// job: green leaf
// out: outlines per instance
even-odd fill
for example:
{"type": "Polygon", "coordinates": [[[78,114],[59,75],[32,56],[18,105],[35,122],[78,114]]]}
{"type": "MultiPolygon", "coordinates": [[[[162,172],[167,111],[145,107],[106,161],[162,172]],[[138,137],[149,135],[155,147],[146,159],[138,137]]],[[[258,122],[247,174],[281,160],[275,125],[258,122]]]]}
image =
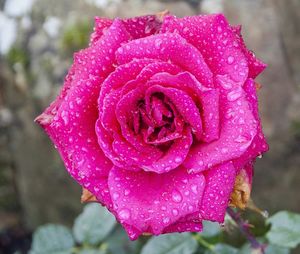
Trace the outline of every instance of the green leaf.
{"type": "Polygon", "coordinates": [[[188,233],[184,233],[180,234],[176,233],[178,234],[171,234],[161,235],[157,237],[152,237],[144,246],[140,254],[191,254],[195,252],[197,248],[197,244],[196,240],[192,237],[192,235],[188,233]]]}
{"type": "Polygon", "coordinates": [[[108,212],[106,208],[102,207],[100,204],[92,203],[94,204],[89,204],[85,206],[83,213],[79,215],[76,219],[74,224],[73,229],[74,236],[77,242],[82,243],[93,245],[99,244],[112,230],[116,222],[114,217],[108,212]]]}
{"type": "Polygon", "coordinates": [[[131,254],[136,254],[141,252],[139,250],[141,246],[141,241],[139,240],[134,241],[130,241],[127,235],[124,230],[124,229],[119,226],[118,225],[106,240],[107,247],[110,253],[119,254],[126,254],[130,253],[131,254]]]}
{"type": "Polygon", "coordinates": [[[65,227],[60,225],[49,224],[40,227],[36,230],[33,236],[33,240],[30,253],[33,254],[70,254],[72,249],[75,244],[74,240],[71,233],[69,229],[65,227]]]}
{"type": "Polygon", "coordinates": [[[107,252],[103,250],[91,249],[82,249],[79,251],[75,253],[78,254],[106,254],[107,252]]]}
{"type": "Polygon", "coordinates": [[[293,248],[297,246],[300,242],[300,215],[298,214],[293,213],[285,211],[280,211],[268,219],[267,222],[271,224],[271,228],[269,232],[268,232],[266,236],[270,243],[281,246],[289,248],[293,248]]]}
{"type": "Polygon", "coordinates": [[[238,253],[238,249],[235,248],[229,245],[225,244],[216,244],[213,250],[207,250],[206,249],[205,254],[236,254],[238,253]]]}
{"type": "MultiPolygon", "coordinates": [[[[291,251],[287,248],[282,247],[274,245],[268,244],[265,250],[265,254],[289,254],[290,252],[291,251]]],[[[249,243],[247,243],[240,249],[239,254],[250,254],[254,253],[254,251],[251,247],[249,243]]]]}
{"type": "Polygon", "coordinates": [[[204,237],[212,237],[218,235],[221,231],[221,229],[219,223],[208,221],[203,221],[203,232],[199,233],[204,237]]]}

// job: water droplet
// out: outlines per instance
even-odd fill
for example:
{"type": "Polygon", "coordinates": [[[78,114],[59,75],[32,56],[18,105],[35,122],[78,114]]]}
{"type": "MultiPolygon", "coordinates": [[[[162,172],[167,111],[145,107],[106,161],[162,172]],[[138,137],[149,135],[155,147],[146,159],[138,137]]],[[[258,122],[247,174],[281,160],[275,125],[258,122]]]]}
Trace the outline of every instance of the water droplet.
{"type": "Polygon", "coordinates": [[[235,60],[233,56],[229,56],[227,59],[227,63],[230,64],[232,64],[234,61],[235,60]]]}
{"type": "Polygon", "coordinates": [[[198,163],[199,166],[203,166],[204,164],[205,163],[201,160],[199,160],[198,163]]]}
{"type": "Polygon", "coordinates": [[[162,45],[162,40],[160,39],[156,39],[155,42],[155,47],[158,49],[160,49],[161,43],[162,45]]]}
{"type": "Polygon", "coordinates": [[[170,218],[166,217],[164,219],[163,217],[163,222],[164,224],[168,224],[170,220],[170,218]]]}
{"type": "Polygon", "coordinates": [[[225,148],[225,147],[221,149],[221,153],[226,154],[228,152],[228,148],[225,148]]]}
{"type": "Polygon", "coordinates": [[[116,200],[119,198],[119,194],[117,193],[113,193],[113,199],[116,200]]]}
{"type": "Polygon", "coordinates": [[[192,193],[193,192],[195,194],[199,193],[198,192],[198,186],[194,184],[191,186],[192,193]]]}
{"type": "Polygon", "coordinates": [[[172,214],[175,216],[177,216],[179,213],[178,209],[174,208],[173,210],[172,208],[172,214]]]}
{"type": "Polygon", "coordinates": [[[120,218],[121,219],[125,220],[130,218],[130,211],[127,209],[123,209],[119,211],[118,214],[120,218]]]}
{"type": "Polygon", "coordinates": [[[261,215],[265,218],[267,219],[269,216],[269,212],[266,210],[262,211],[261,210],[261,215]]]}
{"type": "Polygon", "coordinates": [[[239,89],[235,90],[234,90],[228,93],[227,95],[227,99],[230,101],[234,101],[241,97],[242,93],[243,92],[239,89]]]}
{"type": "Polygon", "coordinates": [[[222,32],[222,28],[223,27],[219,26],[217,28],[218,33],[221,33],[222,32]]]}
{"type": "Polygon", "coordinates": [[[178,156],[178,157],[175,158],[175,162],[178,163],[180,163],[182,160],[182,158],[178,156]]]}
{"type": "Polygon", "coordinates": [[[130,191],[131,190],[126,189],[124,190],[124,194],[125,196],[129,195],[130,191]]]}
{"type": "Polygon", "coordinates": [[[177,203],[181,202],[182,200],[182,196],[180,192],[176,190],[175,189],[172,193],[172,200],[177,203]]]}

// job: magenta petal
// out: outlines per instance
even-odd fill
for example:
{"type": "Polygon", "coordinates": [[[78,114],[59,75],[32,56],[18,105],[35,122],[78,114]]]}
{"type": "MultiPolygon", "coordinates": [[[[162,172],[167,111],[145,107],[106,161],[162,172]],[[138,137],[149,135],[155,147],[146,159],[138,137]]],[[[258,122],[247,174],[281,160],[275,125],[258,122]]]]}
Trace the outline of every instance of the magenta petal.
{"type": "Polygon", "coordinates": [[[245,152],[242,156],[234,160],[234,164],[237,169],[241,169],[247,162],[252,160],[254,159],[265,152],[269,149],[266,139],[262,131],[261,121],[260,121],[258,109],[258,104],[257,93],[254,81],[252,79],[248,79],[245,83],[243,87],[246,93],[246,97],[251,107],[250,107],[257,122],[257,133],[252,142],[250,146],[245,152]]]}
{"type": "Polygon", "coordinates": [[[143,69],[146,66],[154,62],[154,60],[146,59],[135,59],[130,62],[126,64],[117,67],[105,80],[102,85],[98,102],[99,102],[99,108],[100,116],[103,109],[103,102],[105,97],[111,93],[111,92],[120,88],[130,81],[135,79],[143,69]]]}
{"type": "Polygon", "coordinates": [[[148,58],[159,59],[165,61],[171,61],[177,65],[193,73],[195,77],[208,86],[212,86],[212,74],[210,70],[205,63],[201,54],[195,47],[188,43],[182,37],[177,34],[165,33],[167,34],[161,34],[155,35],[140,39],[134,40],[122,46],[116,53],[116,57],[119,64],[126,63],[130,61],[134,58],[142,59],[143,58],[148,58]]]}
{"type": "Polygon", "coordinates": [[[185,222],[177,222],[171,225],[164,229],[163,233],[173,233],[180,232],[178,233],[185,232],[201,232],[203,229],[202,222],[194,221],[187,221],[185,222]]]}
{"type": "Polygon", "coordinates": [[[117,219],[124,225],[135,227],[137,231],[150,233],[156,235],[162,233],[164,229],[176,222],[180,218],[198,211],[205,183],[204,178],[202,174],[188,174],[182,167],[165,174],[159,174],[144,172],[134,172],[114,167],[110,173],[108,182],[111,196],[113,201],[114,209],[117,215],[117,219]]]}
{"type": "Polygon", "coordinates": [[[250,108],[249,103],[246,97],[246,94],[240,85],[234,82],[226,76],[216,76],[216,84],[220,90],[220,136],[218,140],[210,143],[197,144],[191,148],[188,156],[184,163],[184,166],[194,172],[196,172],[210,168],[215,165],[240,157],[248,148],[251,144],[257,132],[257,122],[250,108]]]}
{"type": "Polygon", "coordinates": [[[147,89],[146,94],[146,99],[150,97],[150,95],[156,93],[160,93],[164,94],[176,108],[179,113],[185,121],[185,122],[191,126],[193,132],[198,139],[201,139],[202,133],[202,121],[201,116],[199,110],[192,99],[188,94],[181,90],[174,88],[169,87],[165,87],[158,85],[154,85],[147,89]]]}
{"type": "Polygon", "coordinates": [[[185,159],[188,153],[193,140],[190,128],[186,128],[183,132],[183,134],[182,138],[176,139],[165,154],[159,159],[153,162],[150,166],[145,166],[142,168],[146,171],[151,171],[157,173],[165,173],[181,165],[182,163],[185,159]]]}
{"type": "Polygon", "coordinates": [[[154,160],[160,157],[163,154],[157,148],[149,145],[145,143],[140,134],[136,135],[130,128],[129,125],[130,121],[133,126],[134,123],[133,114],[137,109],[137,105],[138,101],[144,97],[144,93],[141,89],[137,89],[130,92],[121,98],[117,105],[115,113],[118,121],[118,123],[121,127],[123,137],[128,141],[124,145],[130,146],[131,154],[136,157],[132,154],[136,152],[131,150],[139,150],[135,153],[139,154],[143,154],[141,153],[147,154],[147,157],[151,157],[153,161],[154,160]]]}
{"type": "Polygon", "coordinates": [[[238,40],[235,34],[232,30],[223,14],[217,14],[215,15],[203,15],[180,18],[177,18],[173,16],[166,16],[161,29],[163,33],[170,32],[178,33],[199,50],[203,56],[206,62],[214,74],[215,75],[219,74],[221,75],[228,74],[235,81],[243,84],[248,75],[247,59],[243,53],[238,40]]]}
{"type": "Polygon", "coordinates": [[[117,19],[102,39],[89,48],[83,50],[76,54],[75,58],[75,62],[70,70],[61,93],[57,98],[43,114],[39,116],[36,120],[46,131],[58,149],[69,172],[78,182],[94,194],[98,199],[102,203],[109,207],[111,202],[110,197],[107,191],[107,177],[112,164],[104,155],[98,144],[95,129],[95,123],[98,115],[97,102],[100,86],[103,80],[99,77],[105,77],[111,70],[103,66],[112,66],[114,59],[114,55],[108,51],[107,41],[109,40],[111,48],[116,50],[122,42],[127,41],[128,34],[117,19]]]}
{"type": "Polygon", "coordinates": [[[158,17],[157,15],[144,15],[146,16],[142,16],[126,19],[124,19],[123,22],[128,32],[129,32],[133,39],[143,38],[157,33],[159,32],[162,23],[161,21],[158,17]]]}
{"type": "Polygon", "coordinates": [[[203,128],[204,132],[201,139],[205,142],[211,142],[219,137],[219,91],[216,89],[208,88],[199,83],[197,79],[191,74],[187,72],[182,72],[176,75],[171,75],[167,73],[159,73],[153,76],[149,82],[150,83],[164,85],[180,89],[187,93],[201,109],[203,128]]]}
{"type": "Polygon", "coordinates": [[[202,202],[200,208],[200,212],[202,219],[206,220],[215,221],[222,223],[224,220],[225,213],[227,208],[231,192],[232,192],[235,180],[236,175],[236,171],[232,163],[224,163],[213,168],[209,170],[205,171],[206,186],[203,195],[202,202]]]}
{"type": "Polygon", "coordinates": [[[131,82],[129,82],[123,87],[122,92],[124,95],[141,84],[143,84],[150,80],[152,76],[163,74],[167,74],[167,75],[171,74],[174,75],[180,72],[180,68],[179,67],[168,62],[162,62],[157,60],[156,62],[151,63],[144,68],[143,69],[136,78],[136,79],[131,82]]]}
{"type": "Polygon", "coordinates": [[[259,59],[258,59],[252,51],[247,49],[247,48],[241,34],[241,28],[239,25],[238,27],[234,27],[232,28],[233,30],[236,34],[241,48],[247,59],[249,68],[249,77],[254,79],[255,78],[265,69],[267,65],[264,63],[259,59]]]}
{"type": "Polygon", "coordinates": [[[220,118],[219,107],[220,109],[219,100],[219,90],[215,89],[211,90],[210,90],[202,92],[200,100],[201,102],[202,113],[203,129],[203,135],[202,139],[203,141],[208,143],[213,141],[219,138],[220,126],[220,118]]]}
{"type": "Polygon", "coordinates": [[[113,21],[113,20],[107,18],[101,17],[95,17],[95,22],[93,30],[94,32],[91,34],[90,39],[90,45],[94,44],[97,41],[101,38],[105,30],[112,25],[113,21]]]}

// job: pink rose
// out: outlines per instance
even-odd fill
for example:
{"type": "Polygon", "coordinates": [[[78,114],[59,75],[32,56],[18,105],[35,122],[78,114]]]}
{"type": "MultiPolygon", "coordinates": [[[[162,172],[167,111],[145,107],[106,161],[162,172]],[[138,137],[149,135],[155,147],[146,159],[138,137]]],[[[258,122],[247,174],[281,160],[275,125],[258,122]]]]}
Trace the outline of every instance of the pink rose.
{"type": "Polygon", "coordinates": [[[202,220],[223,222],[236,177],[243,168],[249,173],[250,183],[252,176],[252,166],[256,157],[269,149],[261,128],[257,105],[257,98],[254,79],[266,66],[246,48],[240,33],[240,27],[230,26],[223,15],[204,15],[180,18],[170,15],[160,16],[150,15],[128,19],[111,19],[97,18],[89,47],[75,54],[74,63],[70,69],[61,92],[57,99],[36,120],[46,131],[58,149],[67,169],[74,179],[95,196],[100,203],[108,208],[123,226],[131,239],[135,239],[143,233],[148,233],[156,235],[165,233],[202,230],[202,220]]]}

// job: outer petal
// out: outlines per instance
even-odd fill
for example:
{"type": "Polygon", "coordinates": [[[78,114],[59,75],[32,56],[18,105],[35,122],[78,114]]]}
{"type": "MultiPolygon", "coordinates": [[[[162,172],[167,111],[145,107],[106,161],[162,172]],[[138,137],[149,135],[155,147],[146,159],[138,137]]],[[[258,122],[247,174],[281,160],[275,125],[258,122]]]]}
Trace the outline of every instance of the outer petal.
{"type": "Polygon", "coordinates": [[[200,51],[208,65],[214,74],[215,75],[219,74],[221,75],[228,74],[235,81],[243,84],[248,75],[247,60],[240,47],[239,42],[223,14],[217,14],[215,15],[202,15],[189,17],[179,18],[172,16],[166,16],[163,23],[161,30],[162,33],[169,32],[179,33],[183,37],[200,51]]]}
{"type": "Polygon", "coordinates": [[[127,30],[131,35],[133,39],[143,38],[157,33],[159,32],[162,22],[158,15],[144,15],[146,16],[141,16],[133,18],[125,19],[124,18],[123,22],[127,30]]]}
{"type": "Polygon", "coordinates": [[[113,20],[107,18],[101,17],[95,17],[95,22],[93,30],[93,32],[90,37],[90,45],[91,45],[97,42],[102,36],[105,30],[110,27],[113,22],[113,20]]]}
{"type": "Polygon", "coordinates": [[[241,48],[247,59],[249,68],[249,78],[255,78],[265,69],[267,65],[257,58],[253,52],[247,49],[247,48],[241,34],[241,26],[236,26],[238,27],[233,27],[232,30],[236,33],[239,44],[241,48]]]}
{"type": "MultiPolygon", "coordinates": [[[[158,33],[162,23],[160,19],[157,15],[145,15],[147,16],[134,17],[136,18],[123,19],[122,21],[126,29],[129,33],[133,39],[142,38],[153,34],[158,33]]],[[[108,28],[112,25],[113,21],[113,20],[108,18],[102,17],[95,17],[95,20],[94,31],[91,35],[90,42],[90,44],[93,44],[100,39],[105,32],[107,28],[108,28]]]]}
{"type": "Polygon", "coordinates": [[[244,89],[246,93],[246,97],[250,105],[250,107],[257,122],[257,133],[252,142],[250,146],[245,152],[242,156],[235,160],[234,161],[235,166],[238,170],[239,169],[243,168],[246,163],[253,160],[254,159],[258,156],[267,151],[268,151],[269,148],[262,130],[261,122],[259,117],[258,106],[257,92],[256,90],[254,81],[252,79],[248,79],[244,85],[244,89]]]}
{"type": "Polygon", "coordinates": [[[135,40],[128,43],[124,45],[116,51],[116,56],[118,63],[122,64],[130,61],[134,58],[151,58],[158,59],[166,61],[171,61],[176,64],[189,71],[196,77],[204,84],[208,86],[212,86],[212,74],[210,70],[205,63],[201,54],[195,47],[188,43],[181,37],[177,34],[165,33],[167,34],[162,34],[150,36],[145,38],[135,40]]]}
{"type": "Polygon", "coordinates": [[[221,93],[220,100],[220,120],[221,124],[220,131],[220,138],[214,142],[202,144],[197,144],[193,147],[192,147],[188,156],[184,163],[184,166],[194,172],[197,172],[211,167],[218,164],[238,158],[246,151],[251,144],[257,132],[257,123],[247,101],[245,92],[243,90],[240,85],[234,82],[226,76],[216,76],[216,84],[219,88],[221,93]]]}
{"type": "Polygon", "coordinates": [[[232,163],[224,163],[209,170],[205,171],[206,184],[200,209],[201,218],[205,220],[216,221],[222,223],[224,220],[225,213],[234,184],[236,175],[236,171],[232,163]]]}
{"type": "Polygon", "coordinates": [[[176,222],[180,218],[189,214],[198,211],[205,183],[204,178],[202,174],[189,174],[182,168],[170,172],[165,174],[159,174],[143,172],[133,172],[114,167],[111,171],[109,177],[109,186],[111,195],[113,199],[114,208],[117,214],[117,218],[123,225],[127,225],[126,229],[130,226],[134,226],[138,232],[147,232],[156,235],[162,233],[164,229],[176,222]]]}
{"type": "Polygon", "coordinates": [[[109,53],[108,47],[115,50],[119,47],[121,43],[128,40],[128,35],[125,29],[117,19],[104,37],[93,46],[77,54],[75,58],[75,63],[71,69],[61,93],[54,103],[41,115],[36,120],[46,131],[57,147],[64,161],[66,168],[77,181],[95,195],[99,201],[110,207],[110,197],[107,191],[107,179],[108,173],[112,165],[109,160],[105,157],[98,144],[94,127],[98,115],[97,104],[97,100],[102,79],[111,71],[109,66],[112,66],[114,59],[114,54],[109,53]]]}

